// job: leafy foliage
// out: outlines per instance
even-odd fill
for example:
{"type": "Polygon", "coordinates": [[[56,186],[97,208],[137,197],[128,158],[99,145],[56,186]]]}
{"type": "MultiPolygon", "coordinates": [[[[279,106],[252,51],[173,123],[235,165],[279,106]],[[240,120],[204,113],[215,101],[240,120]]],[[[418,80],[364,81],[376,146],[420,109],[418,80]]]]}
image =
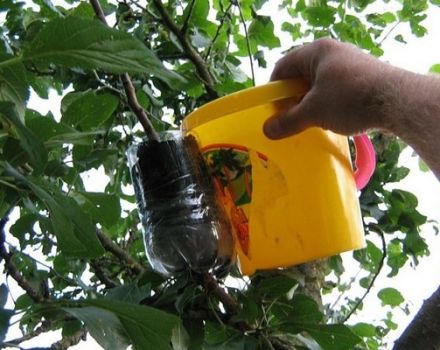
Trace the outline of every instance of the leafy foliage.
{"type": "MultiPolygon", "coordinates": [[[[362,304],[362,300],[347,298],[343,306],[322,308],[307,290],[310,276],[289,270],[260,273],[246,280],[233,271],[229,276],[240,288],[218,281],[239,307],[233,314],[227,311],[221,295],[207,292],[197,276],[187,272],[169,279],[158,275],[147,265],[132,194],[125,152],[132,142],[143,137],[137,116],[129,106],[126,89],[118,74],[130,72],[136,97],[158,132],[174,127],[193,109],[219,96],[252,86],[253,78],[244,73],[250,62],[264,68],[272,50],[298,45],[326,35],[350,42],[379,57],[383,52],[381,46],[398,25],[407,25],[415,36],[423,36],[428,1],[387,1],[378,11],[372,0],[281,1],[279,7],[280,21],[267,10],[274,5],[263,0],[255,1],[198,0],[182,1],[100,1],[111,28],[98,21],[89,2],[69,0],[66,7],[52,4],[49,0],[18,1],[6,0],[0,4],[1,35],[0,43],[0,212],[2,220],[0,250],[6,272],[25,292],[16,298],[14,310],[5,309],[8,286],[0,285],[0,341],[4,341],[11,316],[18,315],[20,328],[25,335],[32,337],[51,330],[61,330],[61,336],[72,344],[86,331],[105,349],[120,349],[132,345],[136,349],[283,349],[384,349],[386,334],[396,326],[390,313],[378,324],[345,322],[362,304]],[[60,111],[53,109],[44,115],[31,108],[30,96],[51,104],[49,96],[55,92],[62,96],[60,111]],[[289,42],[282,42],[283,33],[289,36],[289,42]]],[[[392,278],[411,260],[415,265],[430,252],[420,232],[428,219],[417,211],[417,198],[411,193],[389,186],[404,179],[410,170],[397,164],[404,145],[393,138],[378,134],[373,137],[378,154],[378,167],[371,182],[360,196],[368,243],[366,248],[353,253],[364,274],[358,282],[368,293],[377,275],[386,265],[392,278]]],[[[329,260],[324,291],[339,290],[342,294],[351,287],[340,282],[345,267],[339,256],[329,260]]],[[[376,295],[386,307],[403,307],[405,294],[387,287],[376,295]]],[[[20,345],[25,338],[8,339],[14,345],[20,345]]],[[[394,40],[406,42],[399,33],[394,40]]],[[[431,71],[440,71],[436,64],[431,71]]]]}

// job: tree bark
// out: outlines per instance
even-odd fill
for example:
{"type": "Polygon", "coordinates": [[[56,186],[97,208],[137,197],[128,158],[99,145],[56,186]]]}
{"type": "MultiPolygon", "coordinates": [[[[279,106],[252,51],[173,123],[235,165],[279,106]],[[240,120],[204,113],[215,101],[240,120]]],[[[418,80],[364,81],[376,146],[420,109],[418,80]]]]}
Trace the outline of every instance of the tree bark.
{"type": "Polygon", "coordinates": [[[440,285],[437,290],[425,301],[413,320],[408,326],[394,345],[393,350],[411,350],[415,349],[432,350],[440,350],[440,285]]]}

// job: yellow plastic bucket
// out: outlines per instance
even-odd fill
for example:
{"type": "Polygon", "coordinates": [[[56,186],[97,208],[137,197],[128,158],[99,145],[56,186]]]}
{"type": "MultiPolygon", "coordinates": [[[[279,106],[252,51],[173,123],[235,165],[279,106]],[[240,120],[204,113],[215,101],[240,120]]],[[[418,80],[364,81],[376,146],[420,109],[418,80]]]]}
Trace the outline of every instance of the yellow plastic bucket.
{"type": "Polygon", "coordinates": [[[276,141],[268,139],[263,132],[263,124],[266,119],[298,100],[306,93],[308,87],[302,80],[288,80],[274,82],[261,86],[244,90],[224,97],[202,106],[184,119],[181,130],[195,136],[214,177],[218,192],[231,220],[236,240],[235,247],[241,272],[246,275],[251,275],[257,270],[291,266],[346,251],[364,247],[365,243],[359,205],[348,146],[347,138],[319,128],[312,128],[298,135],[276,141]]]}

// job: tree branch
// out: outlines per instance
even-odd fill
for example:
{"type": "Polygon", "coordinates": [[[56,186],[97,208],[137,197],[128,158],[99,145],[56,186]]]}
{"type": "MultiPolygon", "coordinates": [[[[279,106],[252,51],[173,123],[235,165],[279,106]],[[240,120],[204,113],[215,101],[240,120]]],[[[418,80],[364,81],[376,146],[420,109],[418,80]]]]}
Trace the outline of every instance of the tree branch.
{"type": "Polygon", "coordinates": [[[214,99],[218,97],[218,95],[214,88],[215,82],[213,77],[208,68],[206,63],[199,53],[195,49],[190,42],[185,34],[179,29],[166,10],[161,0],[153,0],[153,2],[160,14],[166,26],[177,38],[179,42],[182,46],[184,50],[187,54],[190,60],[195,66],[196,70],[203,82],[210,98],[214,99]]]}
{"type": "Polygon", "coordinates": [[[87,330],[83,328],[74,334],[70,336],[63,337],[62,339],[52,344],[51,347],[52,350],[66,350],[70,347],[76,345],[81,341],[86,339],[87,334],[87,330]]]}
{"type": "MultiPolygon", "coordinates": [[[[229,318],[237,314],[241,311],[241,305],[230,295],[222,288],[219,285],[216,279],[209,273],[204,273],[196,275],[196,277],[200,285],[205,289],[206,293],[214,295],[217,300],[221,302],[229,318]]],[[[237,326],[243,331],[254,330],[248,323],[241,321],[237,322],[237,326]]]]}
{"type": "Polygon", "coordinates": [[[425,301],[412,321],[407,327],[398,340],[394,344],[393,350],[431,349],[433,350],[440,349],[440,285],[437,290],[425,301]]]}
{"type": "Polygon", "coordinates": [[[45,297],[41,294],[39,290],[35,288],[32,284],[23,277],[19,270],[15,265],[12,260],[13,254],[7,252],[5,245],[6,239],[4,229],[8,218],[2,218],[0,221],[0,256],[4,261],[6,271],[29,296],[33,300],[38,303],[44,301],[45,297]]]}
{"type": "Polygon", "coordinates": [[[104,233],[100,230],[97,230],[97,235],[101,243],[105,249],[127,264],[130,269],[137,274],[141,274],[145,270],[141,264],[137,261],[126,251],[120,247],[115,243],[104,233]]]}
{"type": "Polygon", "coordinates": [[[203,286],[207,293],[211,293],[222,303],[224,307],[226,312],[231,315],[237,314],[241,309],[241,308],[237,301],[232,298],[224,289],[220,287],[216,280],[210,273],[204,273],[199,276],[200,280],[200,284],[203,286]]]}
{"type": "Polygon", "coordinates": [[[107,289],[110,289],[118,286],[120,284],[108,277],[103,268],[103,267],[100,262],[96,259],[92,259],[91,261],[90,259],[90,265],[99,281],[100,281],[104,284],[107,289]]]}
{"type": "MultiPolygon", "coordinates": [[[[138,101],[136,96],[135,89],[129,76],[126,72],[120,76],[123,83],[127,98],[127,101],[134,114],[136,115],[144,130],[148,139],[150,140],[159,141],[159,137],[156,132],[146,112],[140,105],[138,101]]],[[[99,0],[89,0],[98,18],[107,26],[105,15],[99,2],[99,0]]]]}

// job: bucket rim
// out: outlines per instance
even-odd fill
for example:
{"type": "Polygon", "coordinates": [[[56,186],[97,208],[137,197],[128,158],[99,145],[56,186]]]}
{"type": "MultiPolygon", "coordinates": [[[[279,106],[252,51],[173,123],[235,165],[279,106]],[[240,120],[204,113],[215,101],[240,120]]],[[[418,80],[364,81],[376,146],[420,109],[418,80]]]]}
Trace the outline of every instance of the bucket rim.
{"type": "Polygon", "coordinates": [[[309,84],[303,79],[291,79],[274,81],[266,84],[241,90],[222,97],[212,101],[200,107],[192,112],[183,119],[181,126],[183,132],[191,131],[193,129],[208,122],[236,112],[279,100],[304,95],[309,89],[309,84]]]}

